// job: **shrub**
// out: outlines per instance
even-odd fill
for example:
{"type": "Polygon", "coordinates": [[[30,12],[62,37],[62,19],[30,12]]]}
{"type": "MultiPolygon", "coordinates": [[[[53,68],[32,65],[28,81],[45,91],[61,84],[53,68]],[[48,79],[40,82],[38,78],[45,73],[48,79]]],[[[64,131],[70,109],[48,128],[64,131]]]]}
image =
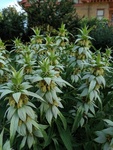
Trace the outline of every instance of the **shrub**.
{"type": "Polygon", "coordinates": [[[64,23],[66,26],[66,28],[71,34],[75,33],[73,34],[75,35],[71,36],[71,40],[73,40],[73,36],[76,35],[77,31],[77,27],[81,26],[79,24],[80,19],[77,14],[76,11],[76,10],[72,1],[64,0],[63,0],[59,3],[58,4],[57,0],[47,0],[43,2],[42,1],[38,1],[34,0],[35,1],[30,0],[32,1],[29,1],[30,5],[31,6],[27,7],[22,6],[23,9],[27,12],[28,16],[28,34],[30,37],[33,33],[31,29],[31,28],[36,27],[40,27],[44,33],[49,31],[49,33],[52,32],[52,34],[55,34],[55,30],[58,30],[59,26],[60,28],[61,23],[64,23]]]}
{"type": "Polygon", "coordinates": [[[18,37],[19,39],[20,37],[23,41],[23,38],[25,38],[25,26],[24,28],[25,24],[26,17],[25,14],[22,12],[17,12],[16,8],[14,7],[6,7],[8,8],[4,8],[1,12],[0,21],[0,38],[5,42],[9,43],[9,44],[11,43],[12,45],[12,40],[13,40],[18,37]]]}
{"type": "MultiPolygon", "coordinates": [[[[2,123],[0,127],[1,132],[0,139],[2,142],[3,132],[4,130],[4,139],[9,139],[8,148],[21,149],[30,149],[39,150],[54,149],[58,150],[65,149],[69,150],[76,149],[101,149],[101,146],[107,149],[112,147],[112,130],[113,126],[112,119],[112,83],[111,79],[112,75],[110,49],[106,49],[106,52],[100,53],[100,51],[93,53],[90,49],[92,45],[91,42],[92,38],[89,36],[90,30],[87,26],[78,30],[80,34],[77,35],[77,39],[75,43],[70,42],[68,38],[68,33],[63,23],[59,29],[59,34],[56,36],[42,35],[40,30],[37,28],[33,29],[34,35],[31,37],[30,42],[25,45],[18,39],[14,40],[15,46],[14,50],[8,53],[5,50],[4,44],[1,40],[0,53],[0,74],[1,78],[0,91],[0,99],[1,115],[0,120],[2,123]]],[[[4,143],[0,142],[0,146],[3,147],[4,143]]]]}
{"type": "Polygon", "coordinates": [[[96,18],[88,19],[84,18],[81,22],[81,26],[84,26],[85,23],[89,28],[92,27],[93,27],[92,31],[90,32],[90,36],[95,40],[92,40],[92,43],[94,47],[98,50],[99,50],[100,48],[103,53],[107,47],[112,47],[113,45],[113,40],[112,42],[113,34],[113,29],[112,25],[110,25],[109,21],[106,19],[99,20],[96,18]]]}

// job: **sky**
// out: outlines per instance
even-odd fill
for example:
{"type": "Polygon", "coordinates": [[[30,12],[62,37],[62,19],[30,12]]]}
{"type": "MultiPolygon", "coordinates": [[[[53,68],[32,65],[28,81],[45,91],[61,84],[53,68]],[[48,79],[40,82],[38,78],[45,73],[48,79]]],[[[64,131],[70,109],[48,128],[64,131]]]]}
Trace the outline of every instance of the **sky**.
{"type": "Polygon", "coordinates": [[[2,8],[7,8],[9,6],[13,6],[14,5],[16,7],[17,11],[20,11],[21,9],[17,2],[19,1],[17,0],[0,0],[0,10],[4,9],[2,8]]]}

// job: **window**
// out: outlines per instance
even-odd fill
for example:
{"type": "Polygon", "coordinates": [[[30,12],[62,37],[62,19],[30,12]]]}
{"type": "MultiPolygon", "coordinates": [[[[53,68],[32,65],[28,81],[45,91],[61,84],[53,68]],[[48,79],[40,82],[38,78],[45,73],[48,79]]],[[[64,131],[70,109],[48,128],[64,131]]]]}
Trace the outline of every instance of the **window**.
{"type": "Polygon", "coordinates": [[[102,9],[98,9],[97,12],[97,17],[98,19],[102,19],[104,16],[104,10],[102,9]]]}
{"type": "Polygon", "coordinates": [[[79,3],[79,0],[73,0],[74,3],[79,3]]]}

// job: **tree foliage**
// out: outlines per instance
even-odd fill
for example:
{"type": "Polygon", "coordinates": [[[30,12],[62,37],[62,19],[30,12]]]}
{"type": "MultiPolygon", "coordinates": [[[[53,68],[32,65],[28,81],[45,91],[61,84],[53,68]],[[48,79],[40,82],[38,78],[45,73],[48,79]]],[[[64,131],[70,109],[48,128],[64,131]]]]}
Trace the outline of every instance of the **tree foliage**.
{"type": "Polygon", "coordinates": [[[92,43],[96,49],[101,49],[101,51],[106,51],[104,50],[108,47],[112,47],[113,45],[113,27],[111,23],[110,24],[109,20],[105,19],[99,20],[97,18],[87,19],[89,18],[84,18],[83,20],[82,18],[81,25],[82,27],[84,24],[88,24],[86,25],[90,28],[91,27],[93,27],[92,31],[90,32],[90,36],[95,40],[92,40],[92,43]]]}
{"type": "Polygon", "coordinates": [[[25,17],[24,13],[20,12],[17,11],[15,7],[8,7],[3,9],[2,9],[0,17],[0,38],[4,41],[9,41],[13,40],[18,37],[20,38],[24,38],[22,37],[25,36],[25,29],[24,24],[26,19],[26,15],[25,17]]]}
{"type": "Polygon", "coordinates": [[[42,28],[43,31],[47,31],[48,30],[53,32],[52,28],[53,29],[58,29],[60,27],[61,23],[63,23],[65,24],[67,29],[70,33],[74,33],[75,36],[77,29],[75,29],[79,27],[79,23],[80,19],[79,19],[77,14],[76,13],[76,9],[75,9],[73,1],[63,0],[60,3],[55,0],[47,0],[43,2],[41,1],[34,0],[32,1],[33,0],[29,1],[30,5],[29,7],[24,7],[23,5],[23,9],[27,12],[28,16],[28,26],[29,30],[34,27],[38,27],[42,28]]]}

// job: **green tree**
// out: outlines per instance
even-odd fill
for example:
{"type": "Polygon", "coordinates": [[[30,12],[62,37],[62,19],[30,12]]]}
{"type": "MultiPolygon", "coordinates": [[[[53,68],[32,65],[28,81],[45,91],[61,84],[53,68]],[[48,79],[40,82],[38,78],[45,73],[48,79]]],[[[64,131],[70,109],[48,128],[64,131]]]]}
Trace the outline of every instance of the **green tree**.
{"type": "Polygon", "coordinates": [[[75,35],[77,31],[77,27],[79,27],[79,22],[80,20],[76,12],[73,1],[63,0],[59,3],[58,4],[57,0],[49,0],[43,1],[45,2],[35,0],[33,1],[29,0],[30,5],[31,6],[27,7],[22,6],[25,11],[27,12],[28,16],[28,28],[30,31],[31,33],[31,28],[38,26],[39,27],[43,28],[43,31],[48,31],[46,30],[52,31],[52,29],[58,29],[61,25],[61,23],[64,23],[66,25],[66,29],[71,33],[75,33],[73,34],[75,35]],[[47,28],[48,26],[49,24],[49,28],[47,28]]]}
{"type": "Polygon", "coordinates": [[[15,39],[16,37],[23,38],[23,37],[25,34],[25,26],[24,28],[25,20],[25,14],[22,12],[18,12],[15,7],[6,7],[8,8],[4,8],[1,12],[0,19],[0,38],[4,41],[10,41],[15,39]]]}

